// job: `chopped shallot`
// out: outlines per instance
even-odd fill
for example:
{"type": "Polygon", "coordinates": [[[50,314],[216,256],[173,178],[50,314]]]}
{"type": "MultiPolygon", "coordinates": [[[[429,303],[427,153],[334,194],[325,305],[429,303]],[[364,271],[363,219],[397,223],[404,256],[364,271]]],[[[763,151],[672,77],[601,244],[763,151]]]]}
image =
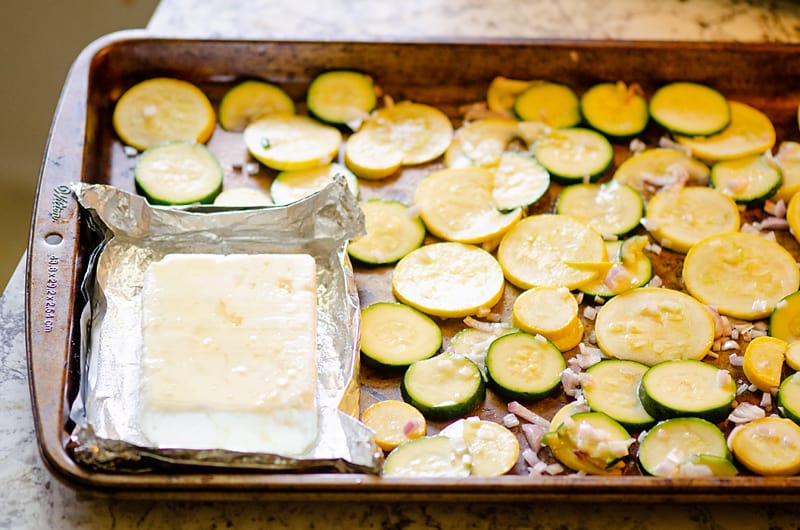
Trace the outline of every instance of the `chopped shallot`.
{"type": "Polygon", "coordinates": [[[519,420],[517,416],[511,413],[510,413],[503,416],[502,420],[502,424],[507,428],[511,428],[519,426],[520,424],[519,420]]]}
{"type": "Polygon", "coordinates": [[[763,392],[762,394],[762,398],[760,402],[760,406],[766,410],[767,410],[771,409],[772,405],[772,397],[771,393],[767,392],[763,392]]]}
{"type": "Polygon", "coordinates": [[[522,431],[531,449],[538,453],[542,446],[542,439],[546,431],[544,427],[534,424],[526,424],[522,426],[522,431]]]}
{"type": "Polygon", "coordinates": [[[747,402],[741,402],[729,415],[727,419],[733,423],[741,424],[765,417],[766,413],[764,409],[747,402]]]}
{"type": "Polygon", "coordinates": [[[547,429],[550,427],[550,422],[546,419],[515,401],[512,401],[507,405],[508,411],[529,422],[547,429]]]}

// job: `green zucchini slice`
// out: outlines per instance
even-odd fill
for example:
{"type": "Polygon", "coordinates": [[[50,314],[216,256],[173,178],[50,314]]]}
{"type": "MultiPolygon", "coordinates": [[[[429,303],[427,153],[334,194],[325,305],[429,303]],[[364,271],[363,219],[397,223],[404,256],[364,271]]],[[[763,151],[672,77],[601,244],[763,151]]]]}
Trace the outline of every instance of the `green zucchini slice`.
{"type": "Polygon", "coordinates": [[[487,352],[486,361],[487,374],[490,386],[503,396],[524,401],[543,399],[557,388],[561,380],[561,374],[566,367],[565,359],[559,349],[552,343],[540,335],[534,335],[524,332],[516,332],[501,337],[492,342],[487,352]]]}
{"type": "Polygon", "coordinates": [[[635,90],[633,86],[628,86],[623,82],[613,83],[608,82],[594,85],[581,96],[580,103],[581,114],[588,125],[602,133],[613,138],[628,138],[638,135],[646,128],[649,118],[648,104],[644,97],[635,90]]]}
{"type": "Polygon", "coordinates": [[[728,414],[736,394],[736,383],[729,373],[710,364],[696,360],[670,360],[653,365],[643,376],[639,391],[639,396],[646,411],[656,419],[686,416],[695,416],[715,423],[723,420],[728,414]]]}
{"type": "Polygon", "coordinates": [[[600,184],[596,183],[580,183],[564,187],[558,197],[556,205],[556,213],[569,215],[587,223],[603,235],[621,235],[633,231],[639,226],[644,210],[644,203],[640,194],[631,187],[615,180],[600,184]]]}
{"type": "Polygon", "coordinates": [[[540,164],[554,177],[566,183],[583,182],[596,179],[603,175],[613,162],[614,154],[613,147],[605,137],[593,130],[575,127],[564,129],[554,130],[535,143],[535,155],[540,164]]]}
{"type": "Polygon", "coordinates": [[[419,217],[411,215],[409,207],[403,203],[397,201],[378,199],[373,199],[359,204],[365,218],[366,234],[351,241],[348,246],[348,252],[351,257],[363,263],[374,265],[390,264],[396,262],[409,253],[422,245],[426,234],[426,228],[419,217]]]}
{"type": "Polygon", "coordinates": [[[790,419],[800,425],[800,372],[796,372],[784,379],[779,388],[777,403],[782,415],[790,419]]]}
{"type": "Polygon", "coordinates": [[[225,130],[240,132],[244,130],[247,125],[260,118],[273,113],[295,113],[295,105],[290,96],[281,88],[268,82],[257,80],[246,80],[229,89],[220,102],[218,117],[220,124],[225,130]]]}
{"type": "Polygon", "coordinates": [[[777,164],[769,157],[762,155],[753,155],[737,159],[718,162],[711,167],[711,185],[719,191],[732,197],[737,203],[745,204],[757,201],[762,201],[772,196],[780,187],[782,183],[782,173],[777,164]]]}
{"type": "Polygon", "coordinates": [[[610,261],[617,261],[605,276],[580,286],[579,290],[590,295],[608,299],[629,290],[647,285],[653,277],[653,271],[652,262],[644,250],[648,240],[646,236],[634,236],[622,241],[607,241],[606,246],[610,261]]]}
{"type": "Polygon", "coordinates": [[[521,121],[534,121],[543,122],[550,127],[557,128],[573,127],[580,123],[581,118],[578,98],[571,88],[562,84],[546,81],[538,81],[533,83],[521,93],[517,97],[514,103],[513,112],[521,121]]]}
{"type": "Polygon", "coordinates": [[[649,367],[643,364],[633,361],[611,359],[602,361],[587,369],[581,384],[588,406],[593,410],[602,412],[618,422],[630,432],[639,431],[653,424],[656,420],[644,409],[638,394],[638,390],[642,377],[649,367]]]}
{"type": "Polygon", "coordinates": [[[485,384],[479,368],[475,363],[466,357],[454,354],[444,353],[438,356],[412,363],[406,371],[401,383],[401,393],[404,400],[419,410],[429,419],[443,421],[467,415],[475,409],[485,399],[485,384]]]}
{"type": "Polygon", "coordinates": [[[769,336],[784,340],[785,342],[790,343],[800,340],[800,290],[788,295],[778,302],[770,315],[768,333],[769,336]]]}
{"type": "Polygon", "coordinates": [[[416,361],[429,358],[438,352],[442,344],[442,336],[441,329],[430,317],[411,307],[400,303],[378,302],[362,310],[361,318],[360,348],[365,361],[369,364],[389,369],[404,368],[416,361]]]}
{"type": "Polygon", "coordinates": [[[641,469],[650,475],[671,477],[678,476],[729,476],[736,473],[724,434],[717,426],[710,422],[696,417],[668,419],[659,423],[651,429],[641,441],[637,455],[641,469]],[[696,466],[707,466],[706,470],[696,468],[696,466]]]}
{"type": "Polygon", "coordinates": [[[389,454],[384,462],[382,474],[389,477],[468,477],[471,472],[471,459],[465,444],[456,442],[445,436],[432,436],[415,439],[404,443],[396,448],[389,454]]]}
{"type": "Polygon", "coordinates": [[[649,107],[650,114],[653,120],[672,133],[688,136],[708,136],[718,133],[727,127],[731,119],[731,115],[729,103],[721,93],[709,86],[690,82],[674,82],[661,87],[651,97],[649,107]]]}
{"type": "Polygon", "coordinates": [[[146,150],[141,156],[134,169],[136,186],[151,204],[162,205],[210,204],[222,189],[223,171],[216,157],[202,144],[184,141],[176,141],[157,145],[146,150]]]}
{"type": "Polygon", "coordinates": [[[349,70],[333,70],[316,75],[309,86],[306,99],[308,109],[310,113],[319,119],[331,124],[346,125],[353,130],[358,130],[362,122],[376,106],[377,96],[372,78],[365,73],[349,70]]]}
{"type": "Polygon", "coordinates": [[[499,211],[506,213],[535,204],[547,191],[550,183],[550,176],[546,169],[532,157],[516,152],[507,151],[502,154],[498,165],[493,171],[493,185],[492,194],[495,206],[499,211]]]}
{"type": "Polygon", "coordinates": [[[620,424],[602,412],[578,412],[566,418],[556,430],[547,432],[542,439],[542,443],[550,448],[556,458],[569,468],[591,474],[604,474],[629,454],[629,449],[634,440],[620,424]]]}

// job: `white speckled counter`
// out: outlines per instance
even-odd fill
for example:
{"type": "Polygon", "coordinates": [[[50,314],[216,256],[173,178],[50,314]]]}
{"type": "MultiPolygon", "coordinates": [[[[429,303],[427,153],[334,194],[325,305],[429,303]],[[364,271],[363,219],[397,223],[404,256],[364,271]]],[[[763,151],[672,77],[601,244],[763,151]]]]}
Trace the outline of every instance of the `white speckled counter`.
{"type": "MultiPolygon", "coordinates": [[[[398,529],[571,528],[658,529],[797,528],[800,510],[796,505],[658,505],[528,504],[522,505],[452,504],[324,504],[121,501],[87,498],[58,483],[43,467],[36,450],[26,376],[23,318],[24,270],[20,265],[0,299],[0,484],[0,529],[195,528],[393,528],[398,529]]],[[[657,3],[632,0],[407,0],[399,2],[376,0],[254,0],[162,0],[147,29],[163,35],[211,37],[387,39],[409,37],[487,37],[765,41],[800,42],[800,4],[787,1],[701,0],[663,0],[657,3]]]]}

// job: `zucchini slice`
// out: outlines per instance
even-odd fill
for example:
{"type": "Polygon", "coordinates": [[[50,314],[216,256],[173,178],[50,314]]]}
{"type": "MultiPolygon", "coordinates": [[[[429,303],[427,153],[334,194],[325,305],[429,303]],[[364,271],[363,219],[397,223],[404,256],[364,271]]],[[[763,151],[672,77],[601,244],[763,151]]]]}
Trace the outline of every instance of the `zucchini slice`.
{"type": "Polygon", "coordinates": [[[295,106],[293,101],[284,90],[274,84],[258,80],[246,80],[236,85],[227,91],[220,102],[219,111],[219,121],[224,130],[239,132],[243,131],[247,125],[260,118],[274,113],[295,114],[295,106]]]}
{"type": "Polygon", "coordinates": [[[304,198],[322,189],[333,181],[335,176],[343,176],[353,196],[358,196],[360,187],[357,177],[345,167],[337,163],[331,163],[315,167],[298,170],[280,172],[272,182],[270,189],[270,194],[274,203],[279,205],[288,204],[304,198]]]}
{"type": "Polygon", "coordinates": [[[685,288],[694,297],[702,303],[716,307],[720,313],[745,320],[755,320],[768,317],[781,299],[798,290],[800,275],[796,261],[786,249],[774,241],[752,234],[740,232],[731,232],[708,237],[695,244],[686,255],[682,272],[685,288]]]}
{"type": "Polygon", "coordinates": [[[782,200],[788,204],[791,199],[800,189],[800,142],[788,141],[784,141],[780,145],[774,159],[781,171],[783,179],[780,188],[772,195],[772,200],[777,201],[782,200]]]}
{"type": "Polygon", "coordinates": [[[800,426],[788,419],[773,416],[758,419],[737,427],[730,433],[728,442],[736,459],[747,468],[757,474],[767,476],[791,476],[800,472],[800,426]]]}
{"type": "Polygon", "coordinates": [[[535,144],[535,155],[540,164],[554,177],[564,182],[569,182],[593,180],[601,177],[611,165],[614,158],[613,147],[604,136],[590,129],[574,127],[570,128],[554,130],[535,144]]]}
{"type": "Polygon", "coordinates": [[[476,246],[444,242],[423,246],[411,252],[397,263],[392,274],[392,289],[397,299],[428,314],[445,318],[465,317],[493,307],[502,297],[505,285],[502,269],[492,254],[476,246]]]}
{"type": "Polygon", "coordinates": [[[788,343],[786,351],[784,355],[786,364],[793,370],[800,371],[800,339],[792,342],[788,343]]]}
{"type": "Polygon", "coordinates": [[[465,444],[456,442],[445,436],[432,436],[414,439],[399,446],[388,455],[383,466],[382,475],[386,477],[466,477],[470,475],[471,469],[471,459],[465,444]]]}
{"type": "Polygon", "coordinates": [[[656,419],[665,419],[674,417],[693,416],[716,423],[723,420],[728,414],[736,394],[736,383],[729,373],[705,362],[694,360],[670,360],[653,365],[643,376],[639,390],[639,396],[646,411],[656,419]]]}
{"type": "Polygon", "coordinates": [[[787,343],[791,343],[800,340],[800,292],[794,292],[783,298],[776,306],[770,315],[768,332],[769,336],[781,339],[787,343]]]}
{"type": "Polygon", "coordinates": [[[428,230],[441,239],[465,243],[482,243],[502,236],[521,216],[521,209],[516,209],[504,214],[496,208],[494,202],[494,178],[492,172],[486,168],[471,167],[467,168],[448,168],[432,172],[419,183],[416,190],[414,201],[420,210],[420,215],[428,230]]]}
{"type": "Polygon", "coordinates": [[[608,136],[615,138],[629,138],[638,135],[646,128],[649,118],[648,104],[644,97],[637,92],[634,85],[629,86],[622,82],[612,83],[608,82],[595,85],[588,89],[580,98],[580,110],[583,117],[589,126],[608,136]]]}
{"type": "Polygon", "coordinates": [[[714,320],[707,308],[690,296],[680,291],[664,288],[643,287],[626,291],[612,298],[601,307],[595,319],[595,332],[598,346],[609,357],[640,362],[649,365],[672,359],[702,359],[712,346],[715,333],[714,320]]]}
{"type": "Polygon", "coordinates": [[[729,101],[731,119],[728,126],[719,133],[708,137],[688,137],[680,136],[676,138],[679,143],[689,148],[694,156],[701,159],[712,161],[729,160],[763,153],[773,148],[776,138],[776,133],[773,125],[769,118],[759,110],[740,102],[729,101]]]}
{"type": "Polygon", "coordinates": [[[782,181],[782,175],[779,167],[771,158],[763,155],[753,155],[739,159],[722,161],[713,165],[711,169],[711,185],[723,193],[732,197],[736,202],[745,204],[758,201],[762,201],[770,197],[780,188],[782,181]]]}
{"type": "Polygon", "coordinates": [[[376,106],[377,98],[373,80],[370,76],[361,72],[349,70],[332,70],[317,75],[311,82],[307,92],[306,101],[309,112],[314,116],[322,121],[337,125],[346,125],[352,130],[358,130],[364,120],[376,106]]]}
{"type": "Polygon", "coordinates": [[[404,368],[416,361],[430,358],[438,352],[442,344],[442,336],[441,329],[430,317],[411,307],[400,303],[378,302],[362,310],[361,317],[360,350],[368,364],[389,369],[404,368]]]}
{"type": "Polygon", "coordinates": [[[663,247],[685,254],[694,244],[707,237],[724,233],[738,231],[740,224],[740,215],[738,207],[731,197],[711,188],[700,186],[683,186],[663,189],[655,194],[648,203],[643,224],[650,234],[663,247]]]}
{"type": "Polygon", "coordinates": [[[493,78],[487,90],[486,101],[488,109],[494,112],[510,117],[514,117],[513,110],[514,104],[518,96],[536,81],[512,79],[501,76],[493,78]]]}
{"type": "Polygon", "coordinates": [[[763,392],[774,392],[780,385],[785,355],[789,345],[783,339],[767,336],[755,337],[749,342],[745,350],[742,369],[747,380],[763,392]]]}
{"type": "Polygon", "coordinates": [[[552,343],[540,335],[534,335],[524,332],[517,332],[500,337],[490,345],[486,358],[486,365],[489,385],[500,394],[511,399],[530,401],[542,399],[553,392],[560,385],[562,371],[566,368],[566,363],[559,349],[552,343]]]}
{"type": "Polygon", "coordinates": [[[401,385],[403,400],[416,408],[427,418],[438,421],[445,421],[470,414],[485,399],[485,385],[481,372],[477,365],[466,357],[454,354],[445,353],[432,358],[418,361],[410,365],[404,375],[401,385]]]}
{"type": "Polygon", "coordinates": [[[690,82],[675,82],[660,87],[651,97],[649,107],[650,114],[654,121],[669,131],[678,134],[688,136],[708,136],[718,133],[727,127],[731,120],[731,115],[729,103],[721,93],[709,86],[690,82]]]}
{"type": "Polygon", "coordinates": [[[274,205],[270,195],[260,189],[245,187],[237,187],[235,188],[229,188],[225,189],[216,196],[213,202],[215,206],[245,207],[250,206],[265,206],[274,205]]]}
{"type": "Polygon", "coordinates": [[[576,299],[566,287],[535,287],[521,293],[515,300],[512,309],[513,325],[526,332],[534,335],[539,334],[551,342],[561,351],[567,351],[577,346],[583,337],[584,327],[578,316],[579,307],[576,299]]]}
{"type": "Polygon", "coordinates": [[[647,198],[659,189],[685,182],[687,175],[689,184],[703,186],[708,184],[710,171],[709,167],[697,160],[678,150],[665,148],[657,148],[644,151],[627,159],[620,164],[613,176],[613,180],[626,184],[647,198]]]}
{"type": "Polygon", "coordinates": [[[616,465],[623,458],[629,455],[629,448],[635,441],[620,424],[602,412],[578,412],[566,418],[555,430],[548,431],[542,438],[542,443],[551,449],[554,456],[564,465],[576,471],[592,474],[605,474],[622,472],[616,465]]]}
{"type": "Polygon", "coordinates": [[[482,420],[475,416],[458,420],[447,426],[439,434],[464,443],[471,457],[471,475],[475,476],[492,477],[504,475],[512,469],[517,462],[520,450],[519,443],[514,433],[502,425],[491,421],[482,420]]]}
{"type": "Polygon", "coordinates": [[[581,119],[578,98],[571,88],[562,84],[546,81],[539,81],[532,84],[516,98],[513,108],[514,113],[521,121],[540,121],[554,128],[562,128],[573,127],[579,123],[581,119]]]}
{"type": "Polygon", "coordinates": [[[570,215],[588,224],[604,235],[621,235],[635,230],[639,225],[644,209],[644,203],[641,195],[631,187],[618,181],[613,180],[602,184],[592,183],[583,183],[566,186],[559,194],[556,205],[556,210],[558,214],[570,215]]]}
{"type": "Polygon", "coordinates": [[[407,205],[397,201],[378,199],[372,199],[359,204],[365,219],[366,235],[351,240],[348,246],[348,252],[351,257],[363,263],[374,265],[378,265],[394,263],[412,251],[420,247],[425,239],[426,232],[425,227],[420,218],[412,215],[407,205]]]}
{"type": "Polygon", "coordinates": [[[158,145],[147,149],[141,156],[134,169],[135,181],[138,188],[151,204],[164,205],[210,204],[221,190],[223,181],[223,171],[217,159],[204,145],[195,142],[177,141],[158,145]]]}
{"type": "Polygon", "coordinates": [[[288,171],[306,169],[330,163],[338,153],[342,138],[338,129],[321,123],[309,117],[291,114],[273,114],[255,121],[245,127],[243,135],[245,144],[250,154],[261,163],[278,171],[288,171]]]}
{"type": "Polygon", "coordinates": [[[590,295],[608,299],[629,290],[646,286],[653,277],[652,261],[643,250],[650,240],[645,236],[634,236],[623,241],[606,241],[607,250],[611,260],[616,261],[605,275],[579,287],[580,291],[590,295]]]}
{"type": "Polygon", "coordinates": [[[502,213],[506,213],[532,205],[544,196],[550,186],[550,176],[546,169],[533,158],[520,153],[507,151],[502,154],[498,165],[493,170],[493,181],[492,196],[495,207],[502,213]]]}
{"type": "Polygon", "coordinates": [[[467,357],[478,365],[485,379],[485,364],[486,354],[491,343],[496,339],[501,336],[519,331],[518,329],[498,322],[489,329],[480,329],[469,327],[461,330],[454,334],[448,343],[445,352],[462,355],[467,357]]]}
{"type": "Polygon", "coordinates": [[[784,379],[779,388],[777,399],[778,409],[782,415],[790,419],[800,425],[800,373],[796,372],[784,379]]]}
{"type": "Polygon", "coordinates": [[[497,253],[497,258],[507,279],[516,286],[525,289],[537,286],[565,287],[572,289],[590,281],[597,276],[599,271],[571,266],[569,262],[604,262],[607,258],[605,244],[600,234],[587,225],[569,216],[549,214],[541,214],[528,217],[518,222],[508,230],[501,240],[497,253]]]}
{"type": "Polygon", "coordinates": [[[484,118],[465,123],[455,131],[451,142],[444,155],[444,159],[446,167],[492,167],[498,164],[501,156],[509,143],[517,135],[517,121],[509,118],[484,118]]]}
{"type": "Polygon", "coordinates": [[[653,424],[656,420],[644,409],[638,394],[638,390],[642,377],[649,367],[639,362],[611,359],[602,361],[587,369],[581,384],[587,404],[592,410],[602,412],[618,422],[630,432],[636,432],[646,428],[653,424]]]}
{"type": "Polygon", "coordinates": [[[660,422],[650,430],[642,440],[637,455],[640,467],[649,475],[665,477],[730,476],[735,471],[723,432],[715,424],[699,418],[688,417],[684,418],[674,418],[660,422]],[[706,466],[707,469],[697,469],[697,466],[706,466]]]}
{"type": "Polygon", "coordinates": [[[424,416],[416,409],[403,401],[393,400],[383,400],[370,405],[362,414],[361,419],[364,424],[375,432],[375,442],[385,451],[390,451],[404,443],[424,436],[426,432],[426,422],[424,416]]]}

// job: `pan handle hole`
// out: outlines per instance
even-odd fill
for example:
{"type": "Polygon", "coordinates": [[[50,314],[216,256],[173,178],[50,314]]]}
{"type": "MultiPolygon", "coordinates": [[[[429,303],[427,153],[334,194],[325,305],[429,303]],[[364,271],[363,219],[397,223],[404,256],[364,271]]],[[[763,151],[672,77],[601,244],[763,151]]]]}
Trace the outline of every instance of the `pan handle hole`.
{"type": "Polygon", "coordinates": [[[63,236],[57,233],[53,232],[45,235],[44,240],[48,245],[55,246],[60,244],[63,240],[63,236]]]}

